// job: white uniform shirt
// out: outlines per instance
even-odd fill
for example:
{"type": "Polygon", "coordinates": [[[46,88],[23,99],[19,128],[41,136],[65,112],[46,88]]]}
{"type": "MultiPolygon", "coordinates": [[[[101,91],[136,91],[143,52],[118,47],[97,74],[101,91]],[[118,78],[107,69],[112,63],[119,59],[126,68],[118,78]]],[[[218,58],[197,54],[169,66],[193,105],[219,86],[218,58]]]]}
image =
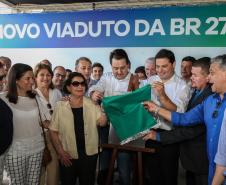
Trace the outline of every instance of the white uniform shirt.
{"type": "MultiPolygon", "coordinates": [[[[188,103],[191,96],[191,93],[190,88],[186,83],[185,81],[175,74],[168,80],[169,81],[164,82],[164,86],[165,92],[166,94],[169,98],[177,107],[177,112],[185,112],[188,103]]],[[[172,125],[168,122],[162,118],[160,117],[158,120],[159,128],[166,130],[170,130],[172,129],[172,125]]],[[[151,97],[152,101],[160,106],[161,106],[161,104],[157,95],[152,90],[151,97]]],[[[162,82],[158,75],[154,75],[148,79],[149,83],[151,84],[156,81],[162,82]]]]}
{"type": "MultiPolygon", "coordinates": [[[[131,73],[127,73],[129,74],[123,79],[119,80],[114,77],[113,73],[109,72],[110,73],[105,73],[101,78],[96,85],[91,86],[89,90],[89,94],[94,91],[104,92],[104,97],[105,97],[124,94],[127,93],[128,93],[128,88],[129,82],[131,75],[131,73]]],[[[119,140],[115,133],[114,129],[113,129],[112,125],[110,125],[109,138],[109,143],[119,143],[119,140]]]]}

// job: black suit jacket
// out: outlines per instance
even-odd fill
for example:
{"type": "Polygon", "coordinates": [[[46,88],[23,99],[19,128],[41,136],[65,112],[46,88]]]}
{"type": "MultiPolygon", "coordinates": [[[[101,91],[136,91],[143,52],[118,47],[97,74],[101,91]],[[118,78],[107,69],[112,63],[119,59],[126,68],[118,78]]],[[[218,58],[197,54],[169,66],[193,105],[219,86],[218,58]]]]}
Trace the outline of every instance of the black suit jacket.
{"type": "MultiPolygon", "coordinates": [[[[207,174],[208,172],[208,160],[207,156],[206,135],[206,131],[205,124],[201,123],[198,125],[187,127],[174,127],[176,128],[170,131],[166,131],[159,133],[160,135],[160,141],[164,144],[180,143],[180,157],[182,165],[184,169],[195,173],[202,174],[207,174]]],[[[191,109],[204,101],[208,96],[212,94],[211,88],[209,84],[196,99],[193,101],[195,94],[194,92],[188,104],[187,111],[191,109]]]]}
{"type": "Polygon", "coordinates": [[[0,100],[0,155],[4,153],[10,145],[12,141],[13,133],[13,115],[11,110],[7,105],[1,98],[0,100]]]}

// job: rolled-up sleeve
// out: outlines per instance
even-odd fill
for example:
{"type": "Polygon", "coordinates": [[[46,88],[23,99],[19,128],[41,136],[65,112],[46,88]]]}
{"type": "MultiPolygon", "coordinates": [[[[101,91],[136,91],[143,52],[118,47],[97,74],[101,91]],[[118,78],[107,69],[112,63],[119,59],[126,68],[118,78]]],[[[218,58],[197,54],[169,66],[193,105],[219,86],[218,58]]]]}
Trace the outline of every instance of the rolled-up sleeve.
{"type": "Polygon", "coordinates": [[[176,112],[185,112],[186,109],[191,96],[191,92],[189,86],[185,85],[183,85],[179,91],[176,93],[178,94],[176,99],[174,101],[175,105],[176,103],[177,108],[176,112]]]}
{"type": "Polygon", "coordinates": [[[219,165],[224,166],[226,167],[226,112],[225,110],[224,117],[222,124],[219,138],[218,147],[217,153],[215,157],[215,163],[219,165]]]}
{"type": "Polygon", "coordinates": [[[91,93],[91,92],[95,91],[104,92],[106,87],[106,79],[104,75],[103,75],[99,81],[98,81],[96,85],[91,86],[88,91],[88,94],[90,97],[91,93]]]}

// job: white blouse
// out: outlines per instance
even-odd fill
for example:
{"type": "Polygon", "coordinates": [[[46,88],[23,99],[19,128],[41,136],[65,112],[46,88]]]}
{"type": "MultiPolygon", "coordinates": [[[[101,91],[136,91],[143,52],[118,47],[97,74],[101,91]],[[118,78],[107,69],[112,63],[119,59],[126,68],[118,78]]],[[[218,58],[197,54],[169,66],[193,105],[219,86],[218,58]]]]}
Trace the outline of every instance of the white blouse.
{"type": "Polygon", "coordinates": [[[14,155],[31,155],[35,153],[37,153],[43,150],[44,148],[44,140],[42,134],[42,130],[39,123],[39,114],[37,104],[35,100],[28,97],[23,97],[19,96],[18,98],[18,102],[16,104],[12,103],[10,103],[6,97],[6,93],[5,93],[1,95],[1,97],[8,105],[11,109],[13,113],[13,128],[14,126],[13,135],[13,139],[12,144],[9,150],[9,152],[13,154],[14,155]]]}

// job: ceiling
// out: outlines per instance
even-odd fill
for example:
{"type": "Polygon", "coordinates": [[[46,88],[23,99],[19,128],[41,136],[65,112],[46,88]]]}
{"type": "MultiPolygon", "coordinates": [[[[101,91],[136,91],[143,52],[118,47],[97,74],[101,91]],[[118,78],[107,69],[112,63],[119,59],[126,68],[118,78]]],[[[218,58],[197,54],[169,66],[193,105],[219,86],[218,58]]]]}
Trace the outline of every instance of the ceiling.
{"type": "Polygon", "coordinates": [[[42,5],[47,4],[63,4],[78,3],[93,2],[99,2],[112,1],[114,0],[62,0],[64,1],[60,0],[5,0],[8,2],[14,5],[32,4],[42,5]]]}
{"type": "Polygon", "coordinates": [[[132,8],[146,7],[167,6],[175,6],[198,5],[202,4],[221,3],[226,3],[226,0],[73,0],[37,0],[0,0],[2,2],[6,4],[12,9],[12,13],[30,13],[51,12],[70,11],[93,10],[111,9],[132,8]]]}

